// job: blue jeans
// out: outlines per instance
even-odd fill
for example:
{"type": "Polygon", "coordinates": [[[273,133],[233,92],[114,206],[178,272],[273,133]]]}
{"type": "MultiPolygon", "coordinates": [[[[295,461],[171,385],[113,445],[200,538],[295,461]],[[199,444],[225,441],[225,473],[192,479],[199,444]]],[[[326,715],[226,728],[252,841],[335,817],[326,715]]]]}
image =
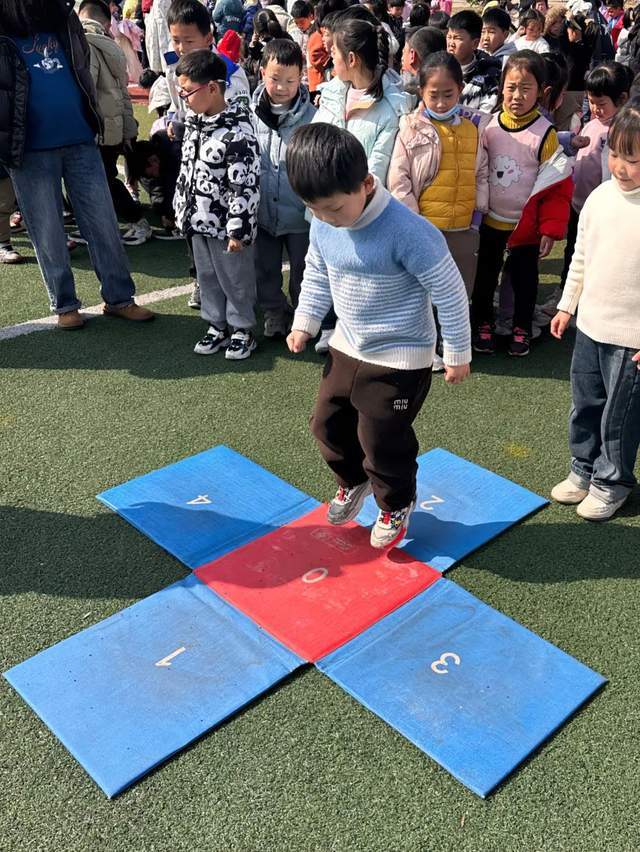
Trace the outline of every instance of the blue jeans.
{"type": "Polygon", "coordinates": [[[578,487],[589,488],[590,492],[609,503],[626,496],[636,483],[634,468],[640,442],[640,371],[631,359],[637,350],[596,342],[578,330],[571,367],[571,381],[573,404],[569,422],[569,440],[572,457],[570,478],[578,487]]]}
{"type": "Polygon", "coordinates": [[[65,185],[80,230],[87,241],[93,267],[101,285],[101,294],[105,303],[113,307],[123,307],[132,303],[135,291],[121,239],[103,164],[97,147],[92,143],[47,150],[26,152],[22,167],[10,170],[17,200],[33,245],[53,311],[62,314],[79,309],[81,304],[77,297],[62,216],[63,208],[62,181],[65,185]]]}

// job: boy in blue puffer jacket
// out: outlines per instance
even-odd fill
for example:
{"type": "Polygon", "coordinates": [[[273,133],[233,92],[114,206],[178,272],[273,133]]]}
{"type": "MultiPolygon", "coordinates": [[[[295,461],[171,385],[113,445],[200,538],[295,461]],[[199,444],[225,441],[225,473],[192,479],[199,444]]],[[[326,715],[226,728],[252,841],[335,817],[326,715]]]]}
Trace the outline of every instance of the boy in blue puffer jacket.
{"type": "Polygon", "coordinates": [[[309,224],[306,220],[304,204],[291,188],[287,175],[285,159],[287,144],[293,133],[299,126],[311,123],[316,111],[310,102],[308,90],[302,83],[303,59],[299,45],[288,39],[273,39],[265,45],[261,66],[262,82],[255,91],[252,104],[255,129],[261,152],[261,197],[258,215],[258,231],[255,254],[258,302],[265,315],[264,335],[270,338],[286,335],[292,311],[297,306],[309,241],[309,224]],[[290,264],[289,285],[290,305],[283,291],[282,263],[285,246],[290,264]]]}

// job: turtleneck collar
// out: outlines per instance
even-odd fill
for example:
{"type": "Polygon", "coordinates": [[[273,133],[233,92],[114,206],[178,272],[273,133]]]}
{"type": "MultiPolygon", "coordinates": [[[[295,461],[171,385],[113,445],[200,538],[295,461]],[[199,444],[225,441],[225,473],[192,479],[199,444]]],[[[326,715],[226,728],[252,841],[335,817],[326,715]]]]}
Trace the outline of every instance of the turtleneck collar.
{"type": "Polygon", "coordinates": [[[376,219],[384,210],[390,201],[391,195],[382,185],[378,177],[374,176],[374,187],[371,199],[361,214],[351,226],[347,230],[355,230],[364,228],[376,219]]]}
{"type": "Polygon", "coordinates": [[[540,113],[537,106],[527,113],[521,116],[516,116],[505,107],[503,106],[500,116],[500,120],[503,125],[510,129],[519,129],[531,123],[539,117],[540,113]]]}

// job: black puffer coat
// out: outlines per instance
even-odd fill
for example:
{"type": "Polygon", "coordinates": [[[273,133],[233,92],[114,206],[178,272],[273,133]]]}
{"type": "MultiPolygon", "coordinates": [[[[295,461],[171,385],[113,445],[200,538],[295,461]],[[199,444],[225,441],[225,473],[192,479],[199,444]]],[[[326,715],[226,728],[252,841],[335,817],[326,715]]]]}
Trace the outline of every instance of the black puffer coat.
{"type": "MultiPolygon", "coordinates": [[[[14,169],[21,166],[24,152],[26,132],[27,104],[29,88],[29,75],[25,64],[12,40],[0,31],[0,164],[14,169]]],[[[66,25],[56,33],[65,52],[69,58],[74,76],[83,95],[86,120],[97,135],[102,134],[102,122],[97,106],[95,90],[90,71],[90,52],[82,27],[73,9],[73,3],[68,0],[55,0],[64,8],[67,18],[66,25]]]]}

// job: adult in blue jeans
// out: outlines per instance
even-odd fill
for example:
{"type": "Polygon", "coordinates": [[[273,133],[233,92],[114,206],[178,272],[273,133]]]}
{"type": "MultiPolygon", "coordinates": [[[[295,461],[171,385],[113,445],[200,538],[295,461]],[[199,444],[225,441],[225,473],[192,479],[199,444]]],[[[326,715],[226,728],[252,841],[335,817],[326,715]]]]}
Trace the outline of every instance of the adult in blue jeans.
{"type": "Polygon", "coordinates": [[[51,308],[58,316],[59,329],[80,329],[84,323],[72,273],[63,222],[62,181],[69,196],[79,228],[87,240],[92,263],[101,285],[105,314],[135,321],[153,320],[154,314],[134,302],[135,287],[128,267],[103,166],[95,140],[103,130],[89,68],[90,52],[71,0],[2,0],[0,7],[0,163],[8,169],[50,299],[51,308]]]}

